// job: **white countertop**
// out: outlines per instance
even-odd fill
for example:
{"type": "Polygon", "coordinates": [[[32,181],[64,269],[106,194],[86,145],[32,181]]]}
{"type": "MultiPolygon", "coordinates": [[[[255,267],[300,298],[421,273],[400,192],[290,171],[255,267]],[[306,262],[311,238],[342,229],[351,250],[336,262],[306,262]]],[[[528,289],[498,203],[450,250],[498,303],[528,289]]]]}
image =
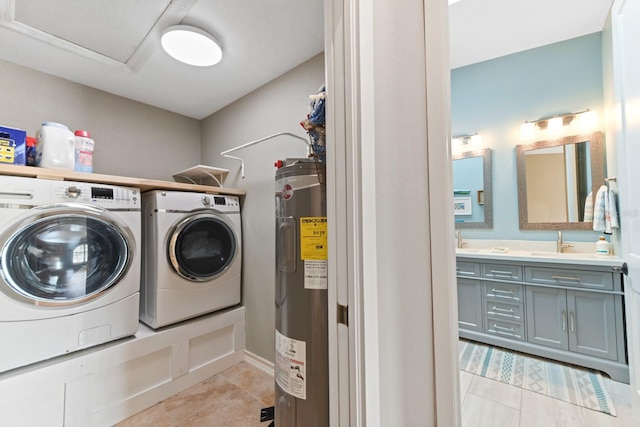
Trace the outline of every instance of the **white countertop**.
{"type": "Polygon", "coordinates": [[[568,264],[582,264],[602,266],[621,267],[624,263],[624,259],[611,255],[600,255],[593,253],[580,252],[566,253],[559,253],[548,251],[532,250],[508,249],[505,253],[496,252],[491,248],[463,248],[461,249],[456,249],[456,256],[467,258],[520,261],[521,262],[538,262],[568,264]]]}

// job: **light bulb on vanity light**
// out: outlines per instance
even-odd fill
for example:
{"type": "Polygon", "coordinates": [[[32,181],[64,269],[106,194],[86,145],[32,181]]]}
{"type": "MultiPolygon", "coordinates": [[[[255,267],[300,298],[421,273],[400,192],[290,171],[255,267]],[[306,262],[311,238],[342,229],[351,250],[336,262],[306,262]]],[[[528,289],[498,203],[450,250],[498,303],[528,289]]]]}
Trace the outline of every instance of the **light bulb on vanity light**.
{"type": "Polygon", "coordinates": [[[597,125],[597,116],[595,111],[588,110],[581,113],[576,116],[576,126],[582,131],[588,131],[596,129],[597,125]]]}
{"type": "Polygon", "coordinates": [[[452,148],[456,151],[468,151],[476,149],[480,147],[482,142],[482,138],[480,134],[476,132],[477,133],[470,134],[453,136],[451,140],[452,148]]]}
{"type": "Polygon", "coordinates": [[[548,120],[548,122],[547,129],[551,132],[556,132],[560,131],[563,127],[563,117],[553,117],[548,120]]]}
{"type": "Polygon", "coordinates": [[[521,126],[521,130],[520,131],[522,140],[523,139],[531,139],[535,136],[536,127],[534,122],[524,122],[521,126]]]}

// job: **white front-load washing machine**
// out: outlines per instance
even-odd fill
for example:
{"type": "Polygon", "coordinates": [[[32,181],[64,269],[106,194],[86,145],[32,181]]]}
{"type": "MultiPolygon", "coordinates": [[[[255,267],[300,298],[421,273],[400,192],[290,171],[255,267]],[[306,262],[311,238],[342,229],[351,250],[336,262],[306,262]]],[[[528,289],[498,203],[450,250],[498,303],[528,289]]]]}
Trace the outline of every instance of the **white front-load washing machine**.
{"type": "Polygon", "coordinates": [[[67,353],[135,334],[138,328],[140,273],[141,200],[139,189],[118,186],[9,176],[0,176],[0,336],[2,343],[0,354],[0,373],[67,353]]]}
{"type": "Polygon", "coordinates": [[[140,313],[140,320],[155,329],[235,305],[241,302],[241,284],[242,242],[240,205],[238,197],[226,195],[212,195],[203,193],[153,190],[143,193],[143,250],[140,313]]]}

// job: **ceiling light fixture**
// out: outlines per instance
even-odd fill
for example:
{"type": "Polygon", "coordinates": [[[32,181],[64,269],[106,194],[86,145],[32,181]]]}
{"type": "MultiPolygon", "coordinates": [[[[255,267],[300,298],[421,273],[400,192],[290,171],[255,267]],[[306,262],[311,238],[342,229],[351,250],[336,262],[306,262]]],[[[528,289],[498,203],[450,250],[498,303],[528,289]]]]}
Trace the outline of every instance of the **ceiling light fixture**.
{"type": "Polygon", "coordinates": [[[222,58],[222,51],[220,46],[213,36],[198,28],[186,25],[177,25],[167,28],[163,33],[161,39],[161,45],[166,52],[175,59],[187,64],[197,66],[211,66],[217,64],[222,58]]]}

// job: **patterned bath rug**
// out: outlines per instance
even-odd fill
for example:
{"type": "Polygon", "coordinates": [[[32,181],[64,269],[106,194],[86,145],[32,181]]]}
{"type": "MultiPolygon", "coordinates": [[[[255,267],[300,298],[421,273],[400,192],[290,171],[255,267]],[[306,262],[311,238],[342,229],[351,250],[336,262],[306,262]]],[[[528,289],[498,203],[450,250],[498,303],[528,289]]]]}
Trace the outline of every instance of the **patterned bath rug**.
{"type": "Polygon", "coordinates": [[[602,412],[617,417],[613,403],[605,386],[602,375],[597,371],[567,365],[497,347],[464,340],[459,340],[459,351],[460,369],[467,372],[545,395],[590,409],[602,412]]]}

